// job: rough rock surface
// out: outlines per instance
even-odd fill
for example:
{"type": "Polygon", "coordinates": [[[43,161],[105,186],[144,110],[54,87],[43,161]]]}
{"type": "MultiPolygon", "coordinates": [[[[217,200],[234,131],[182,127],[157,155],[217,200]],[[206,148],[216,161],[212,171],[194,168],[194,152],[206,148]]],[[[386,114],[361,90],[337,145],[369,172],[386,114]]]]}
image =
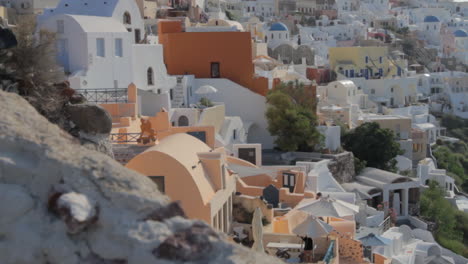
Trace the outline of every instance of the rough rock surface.
{"type": "Polygon", "coordinates": [[[282,263],[278,260],[225,241],[225,235],[215,232],[203,222],[184,219],[176,205],[172,204],[168,209],[168,198],[159,193],[155,185],[147,178],[123,167],[106,155],[85,149],[72,136],[50,123],[22,98],[17,95],[0,91],[0,253],[0,263],[5,264],[79,264],[118,264],[181,263],[185,261],[192,263],[282,263]]]}
{"type": "Polygon", "coordinates": [[[355,176],[354,157],[352,152],[345,152],[333,155],[330,154],[326,154],[321,157],[331,159],[331,162],[327,165],[330,171],[336,180],[340,183],[346,183],[351,182],[355,180],[355,176]]]}
{"type": "Polygon", "coordinates": [[[110,115],[105,109],[98,105],[94,104],[84,103],[86,104],[73,104],[67,105],[66,110],[68,113],[71,121],[82,131],[86,133],[93,134],[110,134],[112,127],[112,120],[110,115]]]}

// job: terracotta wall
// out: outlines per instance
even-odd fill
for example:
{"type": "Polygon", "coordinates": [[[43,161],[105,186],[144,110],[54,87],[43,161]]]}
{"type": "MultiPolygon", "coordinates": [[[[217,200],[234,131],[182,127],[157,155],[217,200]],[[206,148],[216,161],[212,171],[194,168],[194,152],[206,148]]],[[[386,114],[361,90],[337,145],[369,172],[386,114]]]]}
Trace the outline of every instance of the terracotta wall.
{"type": "Polygon", "coordinates": [[[149,121],[151,122],[151,126],[155,131],[156,138],[160,140],[166,137],[177,133],[198,132],[202,131],[205,132],[206,138],[206,144],[212,148],[214,148],[215,144],[215,128],[212,126],[203,126],[189,127],[191,126],[183,127],[175,127],[171,125],[169,117],[169,113],[166,111],[162,111],[157,113],[154,117],[149,117],[149,121]]]}
{"type": "Polygon", "coordinates": [[[314,80],[319,84],[325,83],[330,81],[329,74],[330,74],[328,69],[321,69],[311,68],[307,68],[306,71],[306,75],[309,80],[314,80]]]}
{"type": "Polygon", "coordinates": [[[268,79],[261,77],[254,77],[254,66],[252,60],[252,46],[250,32],[182,32],[180,22],[176,21],[160,21],[158,25],[159,43],[163,45],[164,60],[167,67],[168,74],[174,75],[193,74],[197,78],[211,78],[211,63],[216,62],[220,63],[220,77],[228,79],[264,96],[268,90],[268,79]],[[179,22],[179,26],[175,24],[179,22]]]}
{"type": "Polygon", "coordinates": [[[251,196],[262,196],[264,187],[260,187],[252,186],[247,185],[242,179],[238,179],[236,185],[236,191],[242,194],[248,195],[251,196]]]}
{"type": "Polygon", "coordinates": [[[208,126],[204,127],[173,127],[168,131],[159,131],[155,134],[158,139],[162,139],[165,137],[175,134],[179,133],[196,132],[204,131],[206,135],[206,142],[205,142],[210,148],[214,148],[215,146],[215,131],[213,126],[208,126]]]}
{"type": "Polygon", "coordinates": [[[391,259],[386,258],[383,256],[379,254],[374,254],[374,263],[377,264],[390,264],[392,262],[391,259]]]}
{"type": "Polygon", "coordinates": [[[210,206],[209,204],[204,204],[200,194],[200,190],[195,183],[193,177],[187,169],[181,164],[170,156],[160,152],[156,152],[152,151],[141,154],[129,162],[126,167],[147,176],[165,176],[164,180],[165,184],[165,193],[172,201],[180,201],[182,207],[189,218],[194,219],[200,219],[205,221],[210,224],[212,220],[210,206]]]}
{"type": "Polygon", "coordinates": [[[288,188],[282,188],[280,189],[279,198],[280,202],[285,203],[286,203],[292,207],[294,207],[305,198],[314,198],[315,194],[307,191],[303,193],[290,193],[288,188]]]}
{"type": "Polygon", "coordinates": [[[123,117],[136,117],[137,111],[136,105],[137,99],[137,89],[135,85],[134,84],[130,84],[127,89],[127,103],[110,103],[100,104],[101,108],[102,107],[108,111],[112,118],[117,119],[123,117]]]}

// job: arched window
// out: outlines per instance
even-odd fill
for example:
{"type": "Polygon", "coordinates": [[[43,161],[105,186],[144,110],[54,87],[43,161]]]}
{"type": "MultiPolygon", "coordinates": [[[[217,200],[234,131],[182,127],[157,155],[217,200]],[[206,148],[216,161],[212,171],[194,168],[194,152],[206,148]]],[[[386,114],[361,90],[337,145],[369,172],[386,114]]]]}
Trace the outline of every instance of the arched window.
{"type": "Polygon", "coordinates": [[[154,75],[153,70],[150,66],[150,68],[148,68],[147,73],[147,84],[150,85],[154,85],[154,75]]]}
{"type": "Polygon", "coordinates": [[[187,117],[183,115],[179,117],[178,120],[178,126],[182,127],[183,126],[187,126],[189,125],[189,121],[187,117]]]}
{"type": "Polygon", "coordinates": [[[123,23],[126,24],[131,24],[131,16],[129,12],[125,12],[123,16],[123,23]]]}

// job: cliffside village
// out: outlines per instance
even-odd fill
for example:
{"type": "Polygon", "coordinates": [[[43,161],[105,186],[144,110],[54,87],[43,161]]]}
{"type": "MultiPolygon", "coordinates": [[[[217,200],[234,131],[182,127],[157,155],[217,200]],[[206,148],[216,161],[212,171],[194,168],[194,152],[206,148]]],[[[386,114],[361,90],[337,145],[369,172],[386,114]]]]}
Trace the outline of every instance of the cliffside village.
{"type": "Polygon", "coordinates": [[[35,16],[38,29],[56,33],[57,61],[65,73],[69,86],[89,102],[97,104],[108,112],[112,120],[110,137],[114,159],[126,167],[150,178],[160,191],[179,204],[188,218],[202,220],[229,237],[233,242],[282,259],[287,263],[399,263],[403,264],[442,263],[467,263],[465,259],[444,249],[430,235],[434,224],[419,218],[421,194],[433,180],[443,188],[445,197],[460,211],[468,212],[468,200],[445,170],[439,168],[430,147],[438,142],[456,142],[458,138],[448,137],[436,117],[448,113],[468,120],[468,2],[452,0],[181,0],[0,0],[0,20],[4,26],[14,29],[24,16],[35,16]],[[313,152],[277,150],[265,113],[269,106],[266,98],[270,91],[284,84],[299,85],[315,100],[316,128],[322,136],[321,148],[313,152]],[[402,151],[396,158],[396,172],[369,167],[356,171],[353,154],[342,147],[342,132],[372,122],[392,131],[402,151]]]}

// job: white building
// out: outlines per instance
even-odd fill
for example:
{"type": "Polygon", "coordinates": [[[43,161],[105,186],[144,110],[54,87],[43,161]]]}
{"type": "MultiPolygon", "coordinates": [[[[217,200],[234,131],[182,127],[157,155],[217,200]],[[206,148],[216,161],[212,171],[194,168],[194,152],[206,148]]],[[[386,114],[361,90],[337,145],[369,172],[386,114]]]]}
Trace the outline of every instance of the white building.
{"type": "MultiPolygon", "coordinates": [[[[453,258],[448,256],[443,255],[441,247],[437,244],[432,236],[428,231],[419,229],[412,230],[411,228],[405,225],[398,227],[392,227],[381,235],[385,239],[389,241],[388,245],[384,246],[373,247],[372,252],[392,259],[392,263],[399,264],[409,264],[432,263],[442,263],[451,264],[455,263],[453,258]],[[417,237],[420,235],[428,239],[426,241],[417,237]]],[[[419,224],[420,220],[416,220],[419,224]]],[[[412,224],[417,222],[411,222],[412,224]]]]}
{"type": "MultiPolygon", "coordinates": [[[[372,198],[373,207],[377,207],[378,204],[382,203],[385,211],[391,208],[395,211],[398,219],[408,219],[413,212],[418,209],[420,183],[410,178],[386,171],[373,168],[366,168],[356,177],[357,181],[354,183],[362,185],[365,187],[374,187],[380,189],[380,195],[372,198]]],[[[367,193],[370,195],[376,193],[367,193]]]]}
{"type": "Polygon", "coordinates": [[[274,48],[282,44],[286,43],[290,44],[290,33],[288,27],[284,24],[280,22],[275,22],[265,29],[265,41],[268,45],[269,48],[274,48]]]}
{"type": "MultiPolygon", "coordinates": [[[[453,56],[456,57],[457,61],[459,61],[465,64],[468,64],[468,33],[465,31],[467,30],[459,29],[452,34],[454,34],[455,46],[455,51],[453,52],[453,56]]],[[[468,24],[467,26],[464,28],[468,28],[468,24]]]]}
{"type": "Polygon", "coordinates": [[[124,24],[125,28],[134,35],[134,42],[138,43],[144,39],[144,23],[140,12],[135,0],[109,0],[105,1],[65,0],[61,0],[55,9],[45,9],[43,15],[38,19],[41,21],[52,16],[60,14],[79,15],[90,16],[107,17],[112,18],[124,24]]]}
{"type": "Polygon", "coordinates": [[[3,6],[14,9],[17,13],[21,15],[26,14],[30,14],[39,13],[43,12],[44,9],[49,8],[53,8],[57,5],[60,0],[0,0],[0,5],[3,6]]]}
{"type": "Polygon", "coordinates": [[[433,160],[429,158],[420,161],[417,168],[417,176],[420,180],[421,184],[428,186],[431,180],[437,182],[441,188],[445,189],[447,197],[454,197],[455,188],[456,188],[454,179],[446,174],[446,170],[441,169],[437,169],[435,164],[433,160]]]}
{"type": "Polygon", "coordinates": [[[363,91],[368,95],[370,100],[388,107],[401,107],[417,101],[418,97],[418,93],[417,89],[418,79],[411,77],[405,77],[401,78],[386,78],[374,79],[354,78],[353,80],[357,86],[362,87],[363,91]]]}
{"type": "Polygon", "coordinates": [[[57,33],[58,60],[68,74],[71,87],[75,89],[111,89],[126,88],[129,84],[134,83],[140,91],[139,96],[140,114],[153,115],[162,107],[170,109],[170,100],[172,100],[172,90],[177,84],[176,78],[168,76],[164,63],[162,45],[156,44],[139,44],[146,43],[142,18],[138,6],[134,0],[90,1],[92,2],[62,0],[56,8],[46,10],[43,16],[39,17],[39,27],[57,33]]]}
{"type": "Polygon", "coordinates": [[[320,101],[318,104],[318,111],[322,117],[322,119],[337,122],[348,125],[351,129],[358,125],[358,120],[361,109],[366,109],[369,107],[368,100],[368,96],[350,80],[342,80],[329,83],[327,86],[319,86],[317,93],[319,95],[320,101]]]}
{"type": "Polygon", "coordinates": [[[275,16],[276,12],[276,1],[272,0],[243,0],[242,3],[242,7],[244,16],[249,17],[255,16],[264,18],[270,18],[275,16]]]}
{"type": "Polygon", "coordinates": [[[133,39],[131,34],[127,30],[122,23],[112,18],[105,17],[59,14],[46,19],[41,23],[40,27],[57,33],[58,60],[60,65],[64,68],[65,72],[70,73],[69,79],[72,88],[77,89],[125,88],[132,82],[132,45],[133,39]]]}
{"type": "Polygon", "coordinates": [[[433,45],[437,46],[441,44],[440,35],[441,23],[439,19],[435,16],[430,15],[432,16],[427,16],[425,17],[423,22],[419,24],[420,33],[420,37],[422,37],[429,45],[433,45]]]}

